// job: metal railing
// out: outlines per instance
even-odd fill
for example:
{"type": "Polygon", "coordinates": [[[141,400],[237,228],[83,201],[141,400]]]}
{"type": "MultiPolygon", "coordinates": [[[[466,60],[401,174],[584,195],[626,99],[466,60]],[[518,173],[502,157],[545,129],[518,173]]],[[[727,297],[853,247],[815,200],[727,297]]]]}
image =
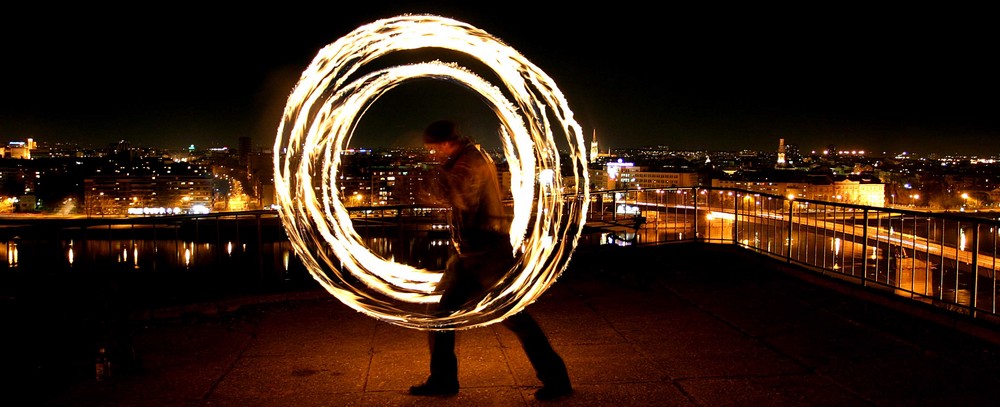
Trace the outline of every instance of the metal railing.
{"type": "Polygon", "coordinates": [[[626,244],[658,244],[683,240],[735,245],[811,269],[821,273],[977,318],[998,320],[997,239],[1000,223],[995,216],[928,212],[803,199],[791,199],[782,196],[736,189],[694,187],[641,190],[623,190],[592,193],[591,221],[603,223],[592,227],[617,236],[609,240],[626,244]]]}
{"type": "MultiPolygon", "coordinates": [[[[736,189],[697,187],[601,191],[591,192],[586,224],[577,250],[607,245],[633,246],[696,242],[734,245],[854,283],[982,319],[997,320],[997,237],[1000,222],[993,218],[800,199],[736,189]]],[[[276,289],[311,282],[308,272],[298,263],[276,211],[251,211],[247,212],[158,217],[58,219],[0,218],[0,272],[16,273],[100,270],[137,274],[182,271],[189,275],[217,277],[219,287],[237,279],[252,280],[276,289]]],[[[371,251],[387,258],[433,266],[442,264],[447,254],[446,210],[402,207],[351,207],[355,229],[367,240],[371,251]]]]}

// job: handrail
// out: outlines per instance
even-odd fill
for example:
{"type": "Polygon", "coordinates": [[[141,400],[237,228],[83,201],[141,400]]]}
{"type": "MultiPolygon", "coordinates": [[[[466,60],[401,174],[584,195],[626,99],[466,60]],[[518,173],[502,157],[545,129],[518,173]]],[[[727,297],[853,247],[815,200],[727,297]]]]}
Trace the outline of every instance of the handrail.
{"type": "MultiPolygon", "coordinates": [[[[634,246],[690,242],[731,244],[836,278],[978,318],[998,319],[997,245],[1000,240],[1000,220],[963,214],[927,212],[891,207],[879,207],[796,198],[742,189],[699,187],[603,190],[591,191],[587,220],[578,249],[601,245],[634,246]]],[[[287,274],[293,259],[277,210],[258,210],[190,215],[111,217],[54,217],[0,216],[0,270],[30,268],[29,240],[52,241],[61,246],[40,248],[37,253],[70,252],[70,265],[99,260],[100,254],[84,257],[86,250],[131,261],[135,268],[147,267],[128,252],[146,242],[172,242],[168,248],[178,253],[163,262],[179,265],[186,249],[194,258],[207,252],[232,256],[233,245],[253,254],[258,272],[280,263],[287,274]],[[108,242],[87,246],[85,242],[108,242]],[[269,245],[280,245],[281,249],[271,249],[269,245]]],[[[365,231],[380,239],[406,239],[413,233],[436,233],[420,228],[392,228],[393,223],[417,225],[403,214],[408,209],[424,209],[424,205],[348,207],[368,220],[365,231]]],[[[66,267],[67,259],[51,256],[39,264],[47,269],[66,267]]],[[[387,244],[385,251],[395,253],[400,248],[387,244]]]]}

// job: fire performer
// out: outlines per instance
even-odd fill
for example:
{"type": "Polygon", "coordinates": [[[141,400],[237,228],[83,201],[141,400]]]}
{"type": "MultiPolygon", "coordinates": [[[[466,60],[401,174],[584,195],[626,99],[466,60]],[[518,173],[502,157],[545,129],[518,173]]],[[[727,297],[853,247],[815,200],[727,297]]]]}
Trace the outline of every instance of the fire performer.
{"type": "MultiPolygon", "coordinates": [[[[500,280],[515,262],[509,234],[509,220],[504,214],[496,168],[490,157],[479,149],[470,138],[461,135],[453,121],[442,120],[429,124],[424,133],[424,144],[441,164],[434,195],[442,202],[450,205],[452,238],[455,242],[455,251],[449,260],[439,286],[442,296],[437,310],[443,315],[462,309],[469,301],[477,301],[500,280]]],[[[535,320],[525,309],[504,320],[502,324],[516,334],[542,385],[534,394],[538,400],[551,400],[571,395],[572,388],[564,361],[552,347],[545,334],[535,320]]],[[[454,330],[436,330],[429,333],[430,357],[430,375],[425,382],[410,388],[410,395],[455,395],[459,389],[454,330]]]]}

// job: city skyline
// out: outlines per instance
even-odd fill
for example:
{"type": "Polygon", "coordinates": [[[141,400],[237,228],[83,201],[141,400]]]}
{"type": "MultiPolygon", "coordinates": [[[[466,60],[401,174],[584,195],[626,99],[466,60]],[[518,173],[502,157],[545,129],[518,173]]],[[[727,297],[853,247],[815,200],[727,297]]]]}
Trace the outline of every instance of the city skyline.
{"type": "MultiPolygon", "coordinates": [[[[998,81],[989,75],[996,63],[986,62],[988,27],[974,10],[824,10],[822,15],[802,9],[791,18],[772,15],[777,9],[732,10],[725,14],[687,8],[655,13],[627,7],[597,10],[539,11],[507,3],[491,3],[492,8],[462,4],[377,2],[363,6],[253,11],[237,20],[228,15],[232,10],[164,10],[160,19],[117,18],[99,9],[62,10],[58,16],[33,14],[0,28],[9,62],[1,68],[0,137],[10,140],[27,139],[105,144],[116,139],[168,148],[234,146],[240,136],[250,136],[255,146],[271,146],[286,96],[318,50],[362,24],[398,14],[424,12],[457,18],[500,38],[552,76],[569,101],[588,141],[594,132],[602,146],[620,148],[662,144],[678,150],[775,150],[779,138],[810,152],[834,144],[841,148],[880,151],[992,155],[1000,153],[1000,126],[993,118],[998,81]]],[[[444,83],[416,83],[398,88],[376,103],[358,128],[358,143],[370,146],[415,143],[424,124],[445,114],[468,122],[469,134],[488,144],[496,129],[488,109],[465,91],[444,83]]]]}

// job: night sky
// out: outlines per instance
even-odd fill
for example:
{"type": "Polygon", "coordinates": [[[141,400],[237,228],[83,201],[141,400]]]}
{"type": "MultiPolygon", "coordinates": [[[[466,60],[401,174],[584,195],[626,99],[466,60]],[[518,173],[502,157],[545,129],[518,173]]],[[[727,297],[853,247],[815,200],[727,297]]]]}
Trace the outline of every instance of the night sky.
{"type": "MultiPolygon", "coordinates": [[[[194,144],[200,147],[236,146],[239,136],[250,136],[256,146],[271,148],[285,98],[319,49],[366,22],[406,13],[429,13],[455,18],[481,28],[515,48],[551,76],[565,94],[588,139],[595,130],[602,148],[659,145],[676,149],[775,150],[780,137],[808,152],[833,144],[840,148],[898,152],[1000,154],[1000,133],[996,31],[986,10],[947,8],[876,8],[846,3],[812,4],[808,8],[704,6],[651,8],[644,3],[612,2],[613,8],[557,10],[533,8],[516,3],[441,4],[371,1],[365,6],[310,6],[289,2],[228,8],[171,2],[145,5],[146,11],[107,7],[30,7],[0,16],[0,138],[106,144],[122,139],[142,145],[176,148],[194,144]]],[[[467,134],[486,139],[495,131],[480,123],[487,110],[455,85],[435,83],[403,86],[381,99],[362,121],[358,143],[371,144],[409,144],[426,123],[445,115],[469,122],[467,134]]]]}

